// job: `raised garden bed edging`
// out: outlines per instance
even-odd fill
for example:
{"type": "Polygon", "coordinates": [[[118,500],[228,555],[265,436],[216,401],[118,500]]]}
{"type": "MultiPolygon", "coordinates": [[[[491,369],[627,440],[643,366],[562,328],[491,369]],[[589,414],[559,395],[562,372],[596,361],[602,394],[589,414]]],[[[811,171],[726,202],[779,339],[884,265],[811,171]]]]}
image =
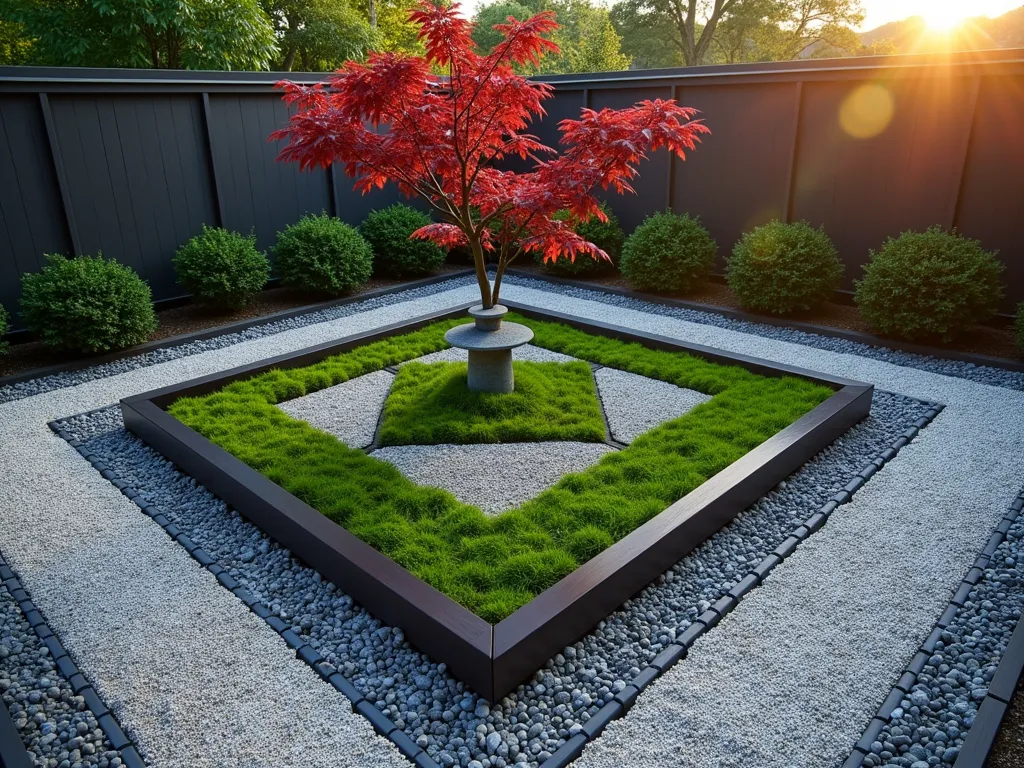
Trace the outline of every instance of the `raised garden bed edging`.
{"type": "Polygon", "coordinates": [[[628,298],[633,300],[720,315],[740,321],[786,328],[813,334],[838,338],[874,347],[884,348],[931,358],[947,359],[979,366],[992,367],[1014,372],[1024,372],[1024,361],[946,349],[855,331],[767,315],[751,313],[745,311],[612,286],[605,286],[580,279],[564,278],[513,268],[506,270],[509,276],[545,282],[628,298]]]}
{"type": "MultiPolygon", "coordinates": [[[[794,552],[798,545],[823,526],[837,507],[850,501],[864,483],[853,479],[801,525],[784,542],[752,569],[721,599],[693,623],[677,641],[664,650],[611,701],[602,707],[543,764],[552,768],[564,768],[578,758],[587,743],[596,739],[610,722],[626,714],[642,691],[677,662],[683,660],[694,643],[737,606],[746,594],[762,583],[769,573],[794,552]]],[[[158,506],[150,504],[132,487],[118,480],[101,461],[55,422],[51,422],[50,427],[64,439],[139,508],[156,522],[200,564],[216,576],[219,583],[238,597],[248,608],[266,621],[317,674],[348,698],[354,711],[366,717],[378,733],[391,741],[419,768],[440,768],[438,764],[387,717],[361,694],[353,683],[342,675],[309,644],[301,641],[285,622],[276,617],[246,589],[239,584],[201,548],[197,546],[162,514],[158,506]]],[[[865,482],[886,464],[942,411],[943,405],[930,403],[930,409],[857,475],[865,482]]]]}
{"type": "MultiPolygon", "coordinates": [[[[53,658],[59,671],[68,681],[75,695],[83,697],[88,708],[94,715],[107,740],[120,755],[122,763],[127,768],[147,768],[138,751],[124,732],[115,715],[111,713],[79,667],[50,628],[41,612],[22,585],[20,580],[4,558],[0,554],[0,579],[17,603],[34,632],[53,658]]],[[[30,768],[33,764],[13,724],[6,707],[0,702],[0,768],[30,768]],[[9,740],[12,733],[16,743],[9,740]],[[20,745],[21,751],[20,756],[17,749],[20,745]]]]}
{"type": "Polygon", "coordinates": [[[389,336],[410,331],[434,321],[461,316],[462,306],[304,350],[122,400],[122,412],[126,427],[197,479],[331,581],[342,584],[353,597],[385,621],[403,627],[409,639],[425,653],[448,664],[450,670],[491,701],[499,699],[565,645],[571,643],[690,550],[870,412],[872,386],[627,330],[610,324],[588,323],[509,302],[509,307],[530,316],[559,321],[588,332],[641,343],[651,347],[694,353],[718,363],[738,364],[763,375],[799,375],[839,391],[835,395],[542,594],[494,627],[425,583],[162,410],[179,397],[207,394],[238,378],[249,377],[274,367],[307,365],[331,355],[389,336]]]}
{"type": "Polygon", "coordinates": [[[405,291],[426,287],[471,275],[474,270],[467,268],[415,280],[406,281],[396,285],[377,289],[354,295],[312,303],[270,314],[229,323],[153,341],[94,357],[82,358],[66,363],[53,365],[0,377],[0,388],[47,376],[69,373],[122,360],[126,358],[209,339],[228,334],[239,333],[255,327],[291,319],[305,314],[318,312],[405,291]]]}
{"type": "MultiPolygon", "coordinates": [[[[949,604],[865,730],[842,768],[861,768],[875,741],[889,722],[893,712],[912,691],[918,676],[935,650],[943,632],[953,621],[967,600],[971,591],[981,580],[998,548],[1004,541],[1011,526],[1019,519],[1024,508],[1024,490],[1022,490],[991,534],[989,540],[956,590],[949,604]]],[[[983,768],[995,743],[1003,719],[1019,682],[1024,674],[1024,615],[1019,620],[999,661],[995,672],[954,763],[954,768],[983,768]]]]}

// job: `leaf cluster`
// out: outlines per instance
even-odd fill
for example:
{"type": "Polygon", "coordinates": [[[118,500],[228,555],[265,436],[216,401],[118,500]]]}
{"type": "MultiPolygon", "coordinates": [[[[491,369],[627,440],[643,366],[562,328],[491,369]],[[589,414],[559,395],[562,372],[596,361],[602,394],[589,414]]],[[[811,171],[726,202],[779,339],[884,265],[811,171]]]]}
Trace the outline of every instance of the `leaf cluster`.
{"type": "Polygon", "coordinates": [[[597,259],[585,257],[573,258],[569,256],[560,256],[546,261],[542,253],[535,254],[535,261],[542,266],[546,272],[554,275],[576,277],[600,276],[614,271],[621,257],[624,239],[623,229],[618,219],[606,203],[601,203],[601,210],[608,218],[603,222],[595,216],[582,222],[566,210],[558,212],[553,218],[560,221],[566,221],[576,234],[592,243],[607,254],[610,259],[597,259]]]}
{"type": "Polygon", "coordinates": [[[667,212],[660,212],[647,217],[626,241],[620,266],[622,273],[632,286],[640,290],[677,293],[687,293],[702,284],[710,273],[717,254],[717,245],[698,218],[667,212]]]}
{"type": "Polygon", "coordinates": [[[273,250],[276,258],[276,268],[284,285],[300,290],[328,295],[339,295],[351,290],[366,282],[371,277],[373,260],[371,247],[355,228],[325,213],[320,215],[309,214],[279,233],[273,250]]]}
{"type": "Polygon", "coordinates": [[[23,276],[20,309],[26,324],[46,346],[89,353],[104,352],[144,343],[158,326],[149,287],[131,268],[100,255],[71,258],[51,254],[46,256],[48,264],[38,273],[28,273],[23,276]]]}
{"type": "Polygon", "coordinates": [[[833,244],[823,228],[815,229],[803,221],[789,223],[773,221],[745,234],[737,243],[727,264],[727,282],[744,308],[777,314],[811,309],[830,297],[842,279],[843,267],[833,244]]]}
{"type": "Polygon", "coordinates": [[[229,309],[237,309],[249,303],[263,288],[269,276],[269,263],[265,254],[256,249],[256,236],[246,236],[221,228],[214,228],[203,225],[201,233],[192,238],[176,252],[173,262],[179,283],[200,301],[220,305],[229,309]]]}
{"type": "Polygon", "coordinates": [[[381,210],[372,211],[358,228],[373,250],[374,273],[400,279],[428,275],[440,267],[446,259],[446,251],[431,242],[412,237],[415,232],[429,225],[431,221],[428,215],[407,205],[398,203],[381,210]]]}
{"type": "Polygon", "coordinates": [[[1001,278],[1004,267],[993,252],[986,252],[979,241],[933,227],[924,232],[904,232],[896,238],[889,238],[878,252],[872,251],[862,279],[856,282],[855,302],[864,318],[879,333],[912,340],[938,339],[947,342],[978,324],[994,316],[1003,297],[1001,278]]]}

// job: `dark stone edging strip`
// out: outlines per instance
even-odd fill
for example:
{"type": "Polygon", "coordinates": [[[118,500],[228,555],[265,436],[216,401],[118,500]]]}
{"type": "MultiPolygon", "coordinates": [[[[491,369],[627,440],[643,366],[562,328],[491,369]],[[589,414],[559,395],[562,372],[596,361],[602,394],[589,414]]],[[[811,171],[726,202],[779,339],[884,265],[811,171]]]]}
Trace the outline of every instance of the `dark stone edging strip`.
{"type": "Polygon", "coordinates": [[[422,288],[452,280],[457,280],[473,274],[473,269],[467,268],[415,280],[405,281],[396,285],[298,307],[291,309],[225,324],[149,342],[95,357],[79,359],[0,377],[0,388],[26,382],[33,379],[75,372],[169,348],[245,331],[255,327],[292,319],[301,315],[319,312],[350,304],[366,301],[407,290],[422,288]]]}
{"type": "MultiPolygon", "coordinates": [[[[283,620],[276,616],[247,589],[241,585],[203,549],[196,544],[162,514],[157,506],[146,502],[136,489],[117,479],[115,475],[95,454],[89,453],[85,445],[59,426],[61,419],[47,423],[49,427],[72,447],[125,496],[158,524],[202,566],[215,576],[218,582],[232,593],[279,634],[296,656],[312,668],[320,677],[349,699],[353,711],[367,719],[377,733],[391,741],[417,768],[442,768],[434,760],[388,717],[362,695],[354,685],[331,664],[310,644],[302,640],[283,620]]],[[[137,767],[125,761],[127,768],[137,767]]],[[[144,768],[141,759],[137,766],[144,768]]]]}
{"type": "Polygon", "coordinates": [[[654,658],[612,701],[605,705],[583,725],[582,731],[569,739],[543,763],[544,768],[564,768],[577,759],[589,741],[596,739],[610,722],[625,715],[635,702],[640,693],[661,675],[686,656],[696,641],[736,607],[745,595],[761,584],[771,571],[794,552],[800,543],[822,527],[837,507],[850,501],[855,493],[880,469],[891,460],[929,424],[945,407],[941,404],[929,402],[930,409],[845,486],[801,525],[770,554],[741,579],[683,632],[678,639],[654,658]]]}
{"type": "MultiPolygon", "coordinates": [[[[800,526],[771,553],[690,625],[676,641],[664,650],[621,691],[584,724],[581,731],[570,738],[543,763],[548,768],[563,768],[580,756],[587,742],[597,738],[609,722],[622,716],[630,709],[641,691],[685,656],[699,637],[713,627],[739,603],[743,596],[762,583],[769,573],[796,549],[800,542],[822,527],[836,507],[848,502],[867,480],[889,461],[941,412],[943,405],[928,402],[929,410],[845,486],[800,526]]],[[[135,489],[123,482],[78,440],[61,428],[58,420],[48,424],[52,430],[74,448],[131,501],[156,522],[198,562],[215,576],[222,586],[233,592],[248,608],[266,621],[295,652],[297,657],[308,664],[323,679],[348,698],[354,712],[365,716],[377,732],[388,739],[419,768],[441,768],[432,758],[375,706],[310,644],[303,641],[283,620],[275,616],[207,553],[167,519],[156,505],[148,504],[135,489]]]]}
{"type": "Polygon", "coordinates": [[[778,327],[815,335],[838,338],[871,347],[887,349],[928,358],[942,359],[1016,372],[1024,372],[1024,362],[1011,359],[935,347],[854,331],[785,318],[756,314],[724,307],[595,283],[579,279],[561,278],[511,267],[506,274],[510,277],[541,282],[620,297],[642,302],[698,312],[716,314],[741,322],[778,327]]]}
{"type": "MultiPolygon", "coordinates": [[[[873,718],[842,768],[861,768],[873,742],[877,739],[890,720],[892,713],[911,692],[919,674],[933,653],[942,633],[952,622],[965,603],[971,590],[979,583],[991,559],[1024,508],[1024,491],[1021,492],[997,525],[983,550],[978,556],[931,632],[873,718]]],[[[1005,649],[972,725],[968,730],[953,768],[983,768],[997,737],[1002,721],[1024,669],[1024,615],[1019,620],[1005,649]]]]}
{"type": "MultiPolygon", "coordinates": [[[[35,604],[6,560],[0,554],[0,579],[20,608],[29,624],[52,657],[59,671],[68,681],[75,695],[83,697],[87,707],[93,714],[111,746],[119,752],[123,765],[127,768],[147,768],[137,749],[122,729],[115,715],[110,712],[94,688],[55,634],[49,627],[41,611],[35,604]]],[[[0,766],[16,768],[21,764],[17,762],[7,762],[7,757],[0,748],[0,766]]],[[[3,747],[3,735],[0,731],[0,747],[3,747]]],[[[6,714],[6,708],[0,703],[0,707],[6,714]]],[[[30,759],[25,765],[31,765],[30,759]]]]}

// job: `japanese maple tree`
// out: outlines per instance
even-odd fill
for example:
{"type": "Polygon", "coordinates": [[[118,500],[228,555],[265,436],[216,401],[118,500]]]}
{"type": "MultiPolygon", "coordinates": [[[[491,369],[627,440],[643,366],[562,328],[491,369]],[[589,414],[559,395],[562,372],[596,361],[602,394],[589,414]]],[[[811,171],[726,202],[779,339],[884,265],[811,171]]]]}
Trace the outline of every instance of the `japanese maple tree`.
{"type": "Polygon", "coordinates": [[[504,37],[486,57],[477,52],[471,37],[472,24],[458,14],[458,5],[424,0],[410,19],[419,24],[426,57],[394,53],[372,53],[367,63],[349,62],[324,84],[305,87],[284,80],[285,101],[298,107],[287,127],[274,133],[271,138],[288,140],[278,159],[298,162],[303,169],[340,163],[364,193],[394,181],[404,194],[425,199],[440,220],[413,233],[444,248],[463,246],[471,250],[484,309],[497,304],[503,273],[521,253],[541,251],[545,261],[564,256],[609,259],[607,254],[575,233],[570,224],[552,217],[565,208],[577,219],[605,218],[595,194],[600,188],[629,193],[637,164],[651,152],[664,146],[682,158],[709,129],[693,117],[697,111],[668,100],[646,100],[624,110],[582,110],[580,119],[560,122],[562,150],[560,154],[525,131],[532,120],[546,114],[541,103],[552,94],[552,86],[520,76],[515,70],[559,49],[546,37],[558,28],[553,12],[542,12],[529,19],[494,26],[504,37]],[[515,172],[497,167],[503,159],[514,156],[535,161],[532,172],[515,172]],[[486,254],[496,261],[497,272],[492,287],[486,271],[486,254]]]}

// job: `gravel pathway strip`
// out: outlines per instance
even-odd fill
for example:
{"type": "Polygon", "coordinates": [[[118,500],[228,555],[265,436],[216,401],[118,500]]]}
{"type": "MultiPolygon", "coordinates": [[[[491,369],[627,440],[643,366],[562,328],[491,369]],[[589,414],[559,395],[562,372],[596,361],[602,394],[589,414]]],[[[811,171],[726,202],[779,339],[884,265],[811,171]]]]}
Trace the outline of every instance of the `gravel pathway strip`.
{"type": "Polygon", "coordinates": [[[897,461],[883,469],[823,530],[809,540],[704,641],[697,644],[687,663],[674,668],[645,693],[629,716],[611,726],[604,737],[584,753],[581,766],[617,765],[628,757],[648,765],[708,765],[708,755],[715,755],[715,765],[828,765],[843,761],[914,649],[919,646],[1020,484],[1020,457],[1024,452],[1024,393],[894,365],[874,359],[841,354],[631,310],[602,311],[589,302],[510,285],[507,296],[534,304],[747,354],[875,383],[880,387],[948,406],[897,461]]]}
{"type": "Polygon", "coordinates": [[[351,712],[345,700],[292,654],[278,636],[214,579],[46,426],[50,420],[116,402],[121,397],[236,366],[463,302],[472,297],[472,290],[459,290],[355,314],[342,320],[299,328],[17,400],[0,407],[0,547],[47,619],[150,763],[161,766],[306,765],[402,765],[398,751],[374,734],[366,720],[351,712]]]}
{"type": "Polygon", "coordinates": [[[387,371],[376,371],[298,398],[278,403],[277,407],[294,418],[305,421],[315,428],[334,436],[347,446],[354,448],[366,448],[372,444],[380,415],[395,376],[387,371]]]}
{"type": "Polygon", "coordinates": [[[513,294],[504,287],[513,285],[604,304],[620,309],[632,309],[651,314],[782,341],[786,341],[823,350],[859,356],[948,376],[958,377],[981,383],[1024,391],[1024,373],[977,365],[959,361],[920,355],[804,331],[734,319],[715,313],[651,303],[588,288],[557,285],[533,279],[512,275],[503,280],[503,296],[510,299],[513,294]]]}
{"type": "Polygon", "coordinates": [[[421,485],[443,488],[465,503],[478,506],[488,515],[495,516],[522,504],[553,485],[566,474],[585,470],[614,449],[604,444],[568,441],[469,445],[422,445],[385,447],[372,452],[373,457],[391,463],[412,481],[421,485]]]}
{"type": "MultiPolygon", "coordinates": [[[[567,311],[668,335],[876,382],[881,386],[918,397],[946,402],[950,406],[922,436],[922,443],[882,471],[858,495],[850,508],[868,506],[861,497],[882,479],[895,473],[895,468],[906,465],[907,483],[889,482],[877,506],[888,511],[888,526],[894,535],[893,546],[906,562],[871,564],[881,573],[872,579],[855,580],[850,586],[854,598],[847,603],[840,601],[834,617],[830,610],[827,622],[845,628],[858,628],[855,613],[894,623],[900,631],[887,637],[885,644],[873,634],[883,648],[876,666],[887,668],[875,677],[870,662],[877,649],[867,642],[850,648],[844,665],[829,656],[821,659],[823,670],[813,666],[822,654],[814,648],[846,648],[846,637],[841,645],[832,642],[823,616],[813,616],[808,626],[810,643],[792,641],[778,650],[781,656],[787,649],[798,664],[782,676],[782,683],[795,676],[805,685],[818,684],[824,679],[830,705],[820,709],[813,729],[800,731],[784,729],[789,736],[782,737],[780,726],[787,716],[778,700],[772,702],[741,722],[721,717],[717,735],[743,744],[752,729],[766,738],[753,740],[764,759],[760,764],[778,764],[781,755],[787,755],[795,732],[806,740],[818,737],[819,729],[848,734],[862,727],[879,701],[867,708],[866,701],[877,697],[880,679],[889,679],[889,660],[914,644],[904,642],[910,634],[919,643],[917,628],[927,628],[934,620],[919,622],[915,606],[928,615],[930,601],[973,550],[981,549],[977,538],[987,536],[987,526],[981,525],[993,515],[994,502],[1009,494],[1011,456],[1019,456],[1022,448],[1019,420],[1013,417],[1023,411],[1020,394],[859,357],[829,352],[653,314],[575,299],[566,294],[549,291],[533,291],[511,284],[507,295],[561,311],[567,311]],[[869,610],[854,611],[852,605],[871,591],[875,594],[869,610]],[[940,574],[934,566],[940,552],[948,561],[940,574]],[[837,694],[845,705],[834,713],[830,703],[837,694]],[[913,579],[922,560],[927,578],[913,579]],[[859,724],[850,712],[869,712],[859,724]],[[912,483],[916,474],[922,475],[919,485],[912,483]],[[893,591],[906,591],[893,601],[893,591]],[[956,509],[957,515],[935,511],[956,509]],[[897,568],[905,568],[906,574],[893,574],[897,568]]],[[[286,331],[256,343],[248,341],[218,352],[204,353],[93,382],[68,390],[23,400],[0,408],[0,428],[4,444],[17,447],[11,454],[0,457],[0,467],[7,482],[0,489],[0,510],[19,508],[18,520],[0,519],[0,547],[4,547],[41,603],[51,603],[58,611],[47,609],[52,621],[60,625],[66,641],[85,666],[102,667],[103,654],[94,648],[101,641],[114,644],[120,650],[130,651],[126,658],[129,674],[106,681],[108,688],[115,688],[131,705],[120,704],[139,724],[146,719],[137,716],[147,708],[146,696],[132,696],[123,680],[132,678],[131,669],[139,670],[139,679],[148,679],[149,669],[143,675],[139,657],[144,646],[136,645],[143,630],[133,627],[126,634],[131,642],[124,642],[118,635],[125,623],[125,617],[78,620],[67,607],[61,616],[60,606],[86,607],[102,603],[104,579],[110,580],[112,589],[134,593],[124,600],[135,607],[141,605],[157,614],[178,615],[184,605],[150,605],[136,593],[150,587],[117,572],[131,560],[124,551],[123,540],[144,539],[154,526],[137,531],[126,523],[130,506],[123,497],[107,498],[97,483],[97,473],[75,472],[74,464],[85,464],[53,435],[44,435],[45,421],[107,404],[127,394],[222,369],[367,328],[473,298],[473,286],[425,299],[418,299],[391,312],[380,310],[354,315],[341,328],[332,323],[286,331]],[[53,498],[46,499],[40,493],[53,485],[52,478],[64,478],[53,498]],[[93,559],[80,556],[83,550],[98,551],[93,559]],[[90,631],[90,623],[105,624],[100,631],[90,631]]],[[[598,697],[606,697],[620,680],[612,670],[628,662],[629,654],[595,653],[581,665],[578,652],[554,659],[550,668],[539,673],[539,680],[528,687],[546,703],[549,688],[569,696],[566,702],[555,700],[544,708],[559,713],[550,717],[550,727],[531,721],[542,713],[540,706],[519,702],[502,703],[496,714],[473,705],[470,697],[463,697],[446,733],[436,736],[426,728],[435,729],[436,723],[420,723],[422,739],[439,741],[461,761],[472,754],[495,755],[495,765],[503,745],[509,758],[515,746],[517,758],[525,750],[537,761],[567,733],[566,722],[578,723],[589,710],[583,697],[573,695],[581,679],[588,675],[598,697]],[[494,753],[490,749],[492,733],[499,733],[494,753]],[[510,734],[523,737],[509,742],[510,734]],[[463,734],[452,738],[453,729],[463,734]]],[[[706,677],[714,678],[713,664],[702,663],[697,644],[693,658],[673,669],[662,683],[657,683],[619,727],[636,721],[638,712],[663,710],[665,702],[656,698],[657,691],[687,669],[702,668],[706,677]]],[[[836,523],[851,517],[843,507],[826,527],[806,544],[767,583],[782,583],[785,572],[795,570],[820,537],[839,527],[836,523]]],[[[635,632],[630,604],[623,608],[628,620],[619,629],[628,637],[636,634],[636,645],[647,651],[672,636],[667,628],[657,628],[659,634],[646,635],[644,629],[635,632]]],[[[156,675],[157,681],[175,682],[180,675],[193,680],[217,664],[177,664],[176,675],[156,675]]],[[[754,591],[738,610],[708,637],[708,642],[725,633],[746,612],[748,602],[768,587],[754,591]]],[[[384,685],[388,679],[379,677],[376,660],[372,671],[368,662],[354,682],[371,688],[384,685]]],[[[194,643],[187,649],[201,659],[216,657],[223,646],[207,641],[204,645],[194,643]]],[[[201,685],[195,696],[200,700],[192,709],[223,707],[223,698],[206,695],[201,685]]],[[[391,647],[385,637],[371,643],[361,642],[357,652],[375,660],[379,646],[391,647]]],[[[680,721],[661,721],[655,735],[686,739],[676,726],[680,721]]],[[[377,706],[397,712],[409,705],[396,693],[389,703],[385,694],[377,706]]],[[[770,646],[762,662],[748,672],[760,671],[781,659],[770,646]]],[[[272,713],[281,711],[280,692],[275,692],[271,698],[258,702],[272,713]]],[[[765,690],[787,690],[778,679],[762,674],[765,690]]],[[[259,724],[261,729],[273,731],[277,716],[263,712],[259,724]]],[[[830,578],[833,571],[843,571],[847,560],[831,561],[823,572],[830,578]]],[[[320,641],[322,632],[335,629],[334,623],[322,628],[312,621],[308,631],[320,641]]],[[[182,567],[177,554],[161,551],[172,564],[180,579],[182,567]]],[[[640,762],[633,750],[618,755],[621,765],[640,762]]],[[[146,731],[155,741],[167,740],[169,729],[146,731]]],[[[838,576],[825,584],[828,599],[843,579],[838,576]]],[[[776,626],[769,621],[750,642],[765,643],[765,627],[776,626]]],[[[433,705],[422,702],[410,712],[422,721],[419,707],[426,707],[425,716],[433,705]]],[[[716,754],[714,738],[706,743],[703,755],[716,754]]],[[[658,616],[651,620],[641,616],[641,627],[657,626],[658,616]]],[[[879,516],[868,511],[863,514],[871,525],[877,525],[879,516]]],[[[615,624],[611,619],[599,628],[597,635],[615,624]]],[[[131,619],[145,628],[148,616],[131,619]]],[[[680,604],[671,610],[685,614],[689,610],[680,604]]],[[[433,682],[427,681],[427,687],[435,703],[433,682]]],[[[797,595],[801,584],[798,578],[791,587],[797,595]]],[[[579,644],[585,655],[589,654],[587,641],[579,644]]],[[[259,655],[256,660],[267,661],[273,654],[259,655]]],[[[644,735],[630,746],[645,742],[644,735]]],[[[105,690],[108,700],[118,699],[105,690]]],[[[351,661],[353,673],[361,670],[351,661]]],[[[848,738],[847,749],[857,737],[848,738]]],[[[818,606],[824,600],[815,593],[818,606]]],[[[676,581],[665,576],[665,584],[676,581]]],[[[776,513],[785,516],[789,508],[776,513]]],[[[769,619],[778,620],[778,611],[769,619]]],[[[856,537],[848,546],[856,547],[856,537]]],[[[206,590],[217,588],[214,582],[206,590]]],[[[702,702],[690,701],[692,707],[702,702]]],[[[380,762],[371,758],[363,762],[380,762]]]]}
{"type": "MultiPolygon", "coordinates": [[[[512,349],[513,360],[533,362],[557,362],[561,363],[574,361],[576,358],[530,344],[512,349]]],[[[467,350],[452,347],[447,349],[419,357],[412,361],[399,364],[404,366],[408,362],[434,363],[439,362],[465,362],[469,359],[467,350]]]]}
{"type": "Polygon", "coordinates": [[[712,604],[928,410],[925,404],[880,392],[869,417],[604,621],[594,632],[556,656],[528,682],[503,701],[486,705],[447,674],[445,668],[409,648],[400,629],[383,626],[335,587],[298,562],[249,523],[125,430],[116,407],[65,420],[61,425],[117,473],[114,478],[133,487],[216,560],[228,573],[355,683],[356,688],[398,724],[409,737],[445,766],[474,760],[493,768],[521,760],[531,767],[559,747],[712,604]]]}
{"type": "Polygon", "coordinates": [[[599,395],[603,405],[612,438],[621,443],[629,444],[642,434],[664,422],[682,416],[701,403],[709,401],[712,396],[624,371],[603,367],[594,372],[599,395]]]}

